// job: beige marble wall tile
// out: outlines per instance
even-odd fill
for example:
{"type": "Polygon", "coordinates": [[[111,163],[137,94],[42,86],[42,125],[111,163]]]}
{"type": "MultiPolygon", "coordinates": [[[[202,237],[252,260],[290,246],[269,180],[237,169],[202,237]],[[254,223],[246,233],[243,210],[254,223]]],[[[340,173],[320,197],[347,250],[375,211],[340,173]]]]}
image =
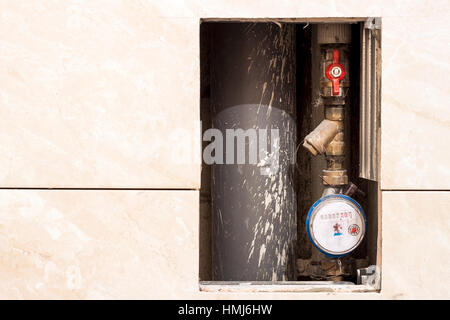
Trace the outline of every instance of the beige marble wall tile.
{"type": "Polygon", "coordinates": [[[431,192],[383,192],[382,205],[382,295],[387,298],[423,298],[427,299],[431,298],[450,299],[450,294],[449,284],[450,282],[450,225],[448,211],[450,204],[450,192],[431,192]]]}
{"type": "MultiPolygon", "coordinates": [[[[0,0],[0,187],[64,187],[197,188],[199,184],[199,152],[195,152],[198,141],[199,97],[198,23],[200,18],[213,17],[350,17],[379,16],[383,17],[382,140],[382,187],[386,189],[449,189],[450,167],[446,138],[450,136],[447,104],[449,93],[446,83],[449,42],[448,1],[433,1],[433,5],[423,1],[216,1],[12,1],[0,0]]],[[[383,192],[383,277],[381,294],[282,293],[260,294],[202,293],[198,291],[198,193],[194,191],[74,191],[0,190],[0,298],[286,298],[291,299],[449,297],[448,251],[449,247],[447,210],[449,204],[449,192],[383,192]]]]}
{"type": "Polygon", "coordinates": [[[198,292],[198,191],[149,191],[1,190],[0,195],[0,298],[72,298],[76,299],[107,298],[211,298],[322,299],[434,298],[448,298],[450,294],[446,285],[450,280],[448,268],[449,235],[450,228],[446,214],[450,201],[450,192],[383,192],[382,289],[381,293],[245,293],[214,293],[198,292]]]}
{"type": "Polygon", "coordinates": [[[448,35],[450,31],[449,18],[422,16],[383,18],[382,43],[383,66],[382,75],[382,113],[381,188],[386,189],[450,189],[450,149],[447,142],[450,137],[450,116],[449,109],[450,91],[447,83],[449,68],[450,39],[448,35]]]}
{"type": "Polygon", "coordinates": [[[245,17],[252,18],[275,17],[338,17],[383,16],[382,187],[386,189],[447,189],[450,173],[445,139],[450,133],[450,124],[445,107],[450,94],[445,86],[449,44],[448,37],[449,26],[444,8],[448,7],[448,1],[435,1],[432,7],[420,1],[347,1],[278,1],[275,7],[271,1],[141,1],[51,2],[3,1],[0,19],[0,64],[2,85],[0,89],[0,146],[1,186],[16,187],[180,187],[198,188],[199,184],[199,166],[200,154],[198,144],[199,92],[198,24],[201,17],[245,17]]]}
{"type": "Polygon", "coordinates": [[[421,0],[412,0],[408,1],[398,0],[332,0],[300,1],[282,0],[278,1],[268,0],[249,0],[245,1],[235,0],[189,0],[185,1],[173,0],[167,0],[165,1],[150,1],[152,9],[162,16],[167,17],[178,17],[227,18],[281,18],[285,17],[290,18],[327,17],[361,17],[380,16],[391,17],[395,16],[399,17],[406,16],[437,16],[446,17],[446,12],[442,9],[448,6],[447,0],[437,0],[433,1],[433,5],[428,5],[421,0]]]}
{"type": "Polygon", "coordinates": [[[165,298],[188,297],[197,291],[198,275],[198,191],[94,191],[0,190],[0,299],[86,299],[165,298]]]}
{"type": "Polygon", "coordinates": [[[0,185],[11,187],[184,187],[197,188],[199,184],[199,158],[198,145],[199,93],[198,24],[201,17],[330,17],[383,16],[383,40],[382,187],[386,189],[446,189],[450,180],[448,149],[444,143],[450,129],[446,108],[449,92],[445,87],[446,79],[449,25],[443,8],[449,7],[447,1],[434,2],[432,7],[420,1],[348,1],[278,1],[275,7],[271,1],[144,1],[51,2],[3,1],[0,19],[0,64],[2,85],[0,89],[0,145],[2,150],[0,158],[0,185]]]}
{"type": "Polygon", "coordinates": [[[0,158],[0,187],[65,187],[198,188],[200,175],[199,118],[199,94],[198,19],[161,18],[146,2],[110,1],[38,1],[1,1],[0,6],[0,158]]]}
{"type": "Polygon", "coordinates": [[[198,280],[199,200],[197,191],[156,191],[8,190],[0,190],[0,299],[199,299],[344,299],[348,298],[367,299],[381,298],[379,294],[285,293],[216,293],[200,292],[198,280]]]}

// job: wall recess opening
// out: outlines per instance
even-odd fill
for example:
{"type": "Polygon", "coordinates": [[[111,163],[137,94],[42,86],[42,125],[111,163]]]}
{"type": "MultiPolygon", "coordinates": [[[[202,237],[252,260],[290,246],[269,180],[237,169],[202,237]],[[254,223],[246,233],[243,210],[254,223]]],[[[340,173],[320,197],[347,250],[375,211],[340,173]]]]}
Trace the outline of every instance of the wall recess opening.
{"type": "Polygon", "coordinates": [[[381,194],[378,181],[380,130],[381,18],[316,18],[312,19],[202,19],[200,23],[201,111],[203,149],[202,180],[200,198],[200,262],[199,277],[201,290],[304,291],[332,288],[337,291],[375,291],[380,289],[381,243],[381,194]]]}

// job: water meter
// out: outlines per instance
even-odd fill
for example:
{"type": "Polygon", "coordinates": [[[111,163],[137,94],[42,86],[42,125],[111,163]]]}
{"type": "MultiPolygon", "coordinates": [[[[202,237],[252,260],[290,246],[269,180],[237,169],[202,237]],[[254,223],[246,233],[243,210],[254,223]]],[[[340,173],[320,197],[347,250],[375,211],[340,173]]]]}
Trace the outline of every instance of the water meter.
{"type": "Polygon", "coordinates": [[[319,251],[328,256],[333,257],[340,257],[348,254],[358,247],[364,237],[366,230],[366,218],[363,210],[357,202],[348,196],[341,194],[331,194],[323,197],[316,201],[310,209],[306,221],[307,233],[310,240],[319,251]]]}

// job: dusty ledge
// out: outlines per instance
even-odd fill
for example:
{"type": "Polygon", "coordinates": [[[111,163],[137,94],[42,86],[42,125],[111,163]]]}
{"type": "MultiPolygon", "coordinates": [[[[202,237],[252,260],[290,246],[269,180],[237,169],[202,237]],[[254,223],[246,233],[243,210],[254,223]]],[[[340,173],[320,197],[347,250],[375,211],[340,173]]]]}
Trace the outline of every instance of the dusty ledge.
{"type": "Polygon", "coordinates": [[[356,285],[351,282],[314,281],[283,281],[275,282],[267,281],[243,282],[213,281],[200,281],[199,285],[200,291],[207,292],[309,292],[336,293],[340,292],[344,293],[365,292],[378,292],[379,290],[367,285],[356,285]]]}

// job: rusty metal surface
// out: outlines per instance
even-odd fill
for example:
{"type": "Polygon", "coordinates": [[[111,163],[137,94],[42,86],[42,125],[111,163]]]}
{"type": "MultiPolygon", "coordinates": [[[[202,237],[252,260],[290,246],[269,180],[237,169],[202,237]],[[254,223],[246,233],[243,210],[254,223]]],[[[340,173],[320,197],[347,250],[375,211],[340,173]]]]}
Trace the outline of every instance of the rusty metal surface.
{"type": "Polygon", "coordinates": [[[316,280],[324,280],[341,281],[346,277],[356,274],[358,269],[368,267],[368,259],[354,259],[350,257],[346,257],[341,259],[328,259],[324,260],[306,259],[297,259],[296,263],[297,267],[297,271],[299,276],[309,277],[316,280]]]}

